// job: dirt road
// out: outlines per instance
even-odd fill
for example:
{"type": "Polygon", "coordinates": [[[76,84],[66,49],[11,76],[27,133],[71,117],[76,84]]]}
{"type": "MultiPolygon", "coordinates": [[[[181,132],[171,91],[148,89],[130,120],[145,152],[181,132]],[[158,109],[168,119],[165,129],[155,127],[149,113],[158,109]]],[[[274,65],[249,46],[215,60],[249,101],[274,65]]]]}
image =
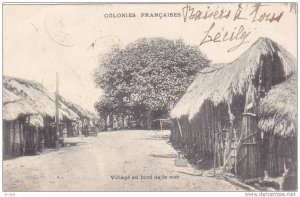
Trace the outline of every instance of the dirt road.
{"type": "Polygon", "coordinates": [[[177,153],[168,142],[169,131],[158,132],[130,130],[131,131],[119,131],[98,133],[98,137],[75,138],[74,141],[80,141],[85,142],[74,146],[62,148],[58,151],[51,151],[35,156],[27,156],[5,161],[3,163],[3,187],[4,191],[242,191],[236,186],[232,185],[225,181],[210,177],[193,176],[177,172],[182,171],[193,170],[192,166],[184,167],[175,167],[173,158],[154,157],[153,155],[172,154],[177,153]]]}

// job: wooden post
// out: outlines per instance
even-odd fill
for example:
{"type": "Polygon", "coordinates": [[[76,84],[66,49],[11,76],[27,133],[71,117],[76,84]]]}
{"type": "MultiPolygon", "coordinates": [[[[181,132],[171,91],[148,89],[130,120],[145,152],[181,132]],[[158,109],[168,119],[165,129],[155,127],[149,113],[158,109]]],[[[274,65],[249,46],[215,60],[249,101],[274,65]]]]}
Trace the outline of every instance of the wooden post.
{"type": "Polygon", "coordinates": [[[80,135],[84,135],[84,118],[81,118],[81,130],[80,135]]]}
{"type": "Polygon", "coordinates": [[[57,151],[59,148],[59,80],[58,73],[56,73],[56,90],[55,105],[56,113],[55,117],[56,129],[56,138],[55,147],[57,151]]]}
{"type": "Polygon", "coordinates": [[[160,118],[160,123],[161,133],[163,131],[162,124],[163,124],[161,119],[160,118]]]}
{"type": "Polygon", "coordinates": [[[216,176],[216,139],[215,130],[213,131],[214,133],[213,132],[214,140],[214,165],[213,176],[216,176]]]}
{"type": "Polygon", "coordinates": [[[221,137],[221,141],[220,145],[221,143],[221,148],[222,160],[223,166],[225,163],[225,156],[226,158],[225,154],[225,150],[224,137],[223,135],[224,131],[222,130],[220,121],[218,121],[218,132],[220,132],[221,137]]]}
{"type": "Polygon", "coordinates": [[[24,154],[26,154],[26,150],[28,145],[28,141],[27,137],[28,139],[29,129],[29,125],[28,121],[29,123],[29,117],[31,116],[27,116],[26,115],[24,124],[23,139],[24,143],[23,141],[24,146],[23,149],[24,154]]]}
{"type": "Polygon", "coordinates": [[[238,144],[237,138],[236,131],[237,130],[233,129],[234,133],[235,143],[235,175],[237,175],[237,142],[238,144]]]}
{"type": "Polygon", "coordinates": [[[259,143],[257,137],[257,131],[258,131],[257,127],[257,123],[256,114],[250,113],[243,113],[242,128],[246,137],[244,138],[243,145],[243,149],[244,149],[243,153],[245,158],[242,164],[242,167],[241,172],[242,178],[246,178],[248,179],[252,178],[256,178],[260,176],[260,171],[259,166],[260,168],[259,147],[259,143]]]}
{"type": "Polygon", "coordinates": [[[19,121],[17,120],[19,119],[13,121],[13,138],[12,151],[12,156],[14,156],[14,154],[15,150],[14,152],[15,146],[15,137],[16,133],[15,128],[15,121],[19,121]]]}
{"type": "Polygon", "coordinates": [[[22,123],[20,121],[19,128],[20,132],[19,133],[20,147],[21,151],[21,155],[24,156],[24,147],[23,134],[24,130],[23,132],[24,129],[23,124],[23,120],[22,123]]]}
{"type": "Polygon", "coordinates": [[[182,140],[182,131],[181,126],[179,122],[178,117],[177,120],[176,118],[179,129],[180,133],[180,137],[181,139],[179,140],[182,140]]]}
{"type": "Polygon", "coordinates": [[[216,175],[216,170],[217,154],[217,140],[218,136],[216,134],[216,130],[214,112],[213,105],[210,101],[208,108],[209,106],[209,118],[211,122],[210,121],[211,126],[211,130],[213,133],[213,155],[214,165],[213,163],[214,167],[214,171],[213,173],[215,177],[216,175]]]}

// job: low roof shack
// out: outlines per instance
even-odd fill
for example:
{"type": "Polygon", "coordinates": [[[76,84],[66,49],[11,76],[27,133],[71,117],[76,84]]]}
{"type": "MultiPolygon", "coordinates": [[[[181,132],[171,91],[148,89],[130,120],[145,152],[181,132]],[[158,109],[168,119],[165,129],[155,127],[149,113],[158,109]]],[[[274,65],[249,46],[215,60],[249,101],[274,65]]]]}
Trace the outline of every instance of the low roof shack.
{"type": "Polygon", "coordinates": [[[242,132],[242,117],[248,104],[248,98],[252,97],[254,101],[253,107],[258,107],[260,98],[264,97],[271,88],[271,87],[284,81],[296,71],[296,59],[279,44],[267,38],[259,38],[250,48],[240,55],[237,59],[230,63],[224,64],[215,64],[202,70],[181,99],[170,113],[173,120],[174,126],[172,130],[170,139],[175,146],[185,147],[186,151],[192,158],[197,156],[196,160],[205,159],[211,159],[217,154],[217,164],[220,166],[224,165],[225,161],[229,154],[225,149],[225,145],[217,142],[219,137],[221,141],[229,137],[234,138],[233,133],[230,134],[222,131],[237,130],[236,140],[240,137],[242,132]],[[215,149],[218,149],[219,153],[215,153],[215,149]]]}
{"type": "Polygon", "coordinates": [[[260,120],[259,118],[258,126],[263,133],[264,137],[263,144],[264,149],[263,166],[264,170],[268,171],[270,176],[279,176],[284,173],[288,173],[289,177],[294,179],[289,184],[288,189],[296,189],[297,187],[297,137],[297,75],[295,74],[284,82],[273,87],[268,93],[265,98],[262,99],[260,103],[259,114],[260,120]],[[290,169],[287,172],[285,168],[290,169]]]}
{"type": "MultiPolygon", "coordinates": [[[[41,138],[40,129],[43,128],[51,122],[46,122],[45,126],[45,118],[50,116],[50,119],[54,119],[55,115],[55,108],[54,95],[50,94],[41,84],[33,81],[10,77],[4,76],[3,79],[3,125],[5,153],[8,154],[14,153],[14,156],[25,154],[29,145],[32,149],[41,145],[40,136],[41,138]],[[30,140],[32,143],[28,143],[30,140]]],[[[78,115],[62,103],[60,106],[60,120],[64,117],[71,119],[79,119],[78,115]]]]}
{"type": "Polygon", "coordinates": [[[61,102],[65,104],[67,106],[78,115],[80,119],[78,120],[77,121],[78,126],[76,127],[77,131],[74,131],[78,134],[76,135],[80,135],[86,133],[90,131],[93,125],[92,121],[93,122],[99,119],[100,119],[96,114],[88,110],[83,108],[75,103],[69,102],[64,98],[62,97],[60,97],[61,102]]]}

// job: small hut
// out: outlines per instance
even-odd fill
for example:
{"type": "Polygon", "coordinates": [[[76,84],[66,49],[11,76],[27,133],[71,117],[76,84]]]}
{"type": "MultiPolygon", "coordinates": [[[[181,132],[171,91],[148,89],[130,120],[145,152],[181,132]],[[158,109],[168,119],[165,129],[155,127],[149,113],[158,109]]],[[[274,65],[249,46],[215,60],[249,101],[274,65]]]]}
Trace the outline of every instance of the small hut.
{"type": "Polygon", "coordinates": [[[170,140],[174,146],[181,148],[186,157],[195,161],[209,161],[210,166],[218,167],[223,166],[224,170],[231,171],[246,179],[261,176],[260,159],[260,143],[261,139],[257,124],[258,119],[257,112],[261,98],[263,98],[272,87],[284,81],[296,71],[296,61],[294,57],[280,45],[273,41],[267,38],[260,38],[253,44],[239,57],[231,63],[223,64],[215,64],[202,70],[181,99],[176,105],[171,112],[171,116],[173,123],[170,140]]]}
{"type": "Polygon", "coordinates": [[[297,78],[296,74],[286,81],[273,87],[264,98],[260,102],[258,127],[262,132],[263,136],[262,153],[262,166],[265,171],[267,171],[269,176],[273,177],[284,176],[285,178],[283,189],[289,190],[293,190],[297,189],[297,106],[297,78]]]}
{"type": "Polygon", "coordinates": [[[60,96],[60,101],[73,111],[79,116],[79,119],[75,120],[66,120],[63,122],[67,123],[68,137],[79,136],[88,133],[95,124],[94,123],[98,121],[100,118],[94,113],[88,110],[87,110],[76,104],[68,101],[65,98],[61,97],[60,96]]]}
{"type": "Polygon", "coordinates": [[[4,157],[9,156],[16,156],[23,155],[26,153],[31,153],[37,151],[40,147],[39,147],[36,139],[40,137],[40,136],[35,135],[39,132],[36,132],[42,124],[41,117],[37,115],[35,109],[27,101],[22,99],[19,95],[9,91],[5,88],[3,88],[3,145],[4,157]]]}
{"type": "MultiPolygon", "coordinates": [[[[4,76],[3,79],[3,134],[4,154],[7,155],[17,156],[27,154],[33,154],[45,147],[53,147],[54,129],[51,129],[51,125],[54,121],[55,111],[55,105],[54,94],[49,93],[41,84],[33,81],[10,77],[4,76]]],[[[60,104],[60,120],[66,118],[72,120],[79,119],[78,115],[62,103],[60,104]]]]}

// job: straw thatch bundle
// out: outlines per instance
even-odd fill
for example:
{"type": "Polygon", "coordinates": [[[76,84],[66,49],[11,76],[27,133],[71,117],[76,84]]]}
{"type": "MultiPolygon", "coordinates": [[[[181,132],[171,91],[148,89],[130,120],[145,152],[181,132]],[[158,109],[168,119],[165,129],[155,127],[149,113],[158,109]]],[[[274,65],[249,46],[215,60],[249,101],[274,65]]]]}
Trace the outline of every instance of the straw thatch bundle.
{"type": "Polygon", "coordinates": [[[295,72],[296,68],[296,61],[294,57],[280,45],[267,38],[259,38],[252,46],[233,62],[226,64],[216,64],[202,70],[194,82],[193,82],[184,95],[171,112],[171,118],[179,118],[186,115],[190,121],[200,110],[205,100],[209,100],[216,106],[222,102],[231,104],[234,95],[243,95],[256,77],[259,69],[267,69],[269,73],[270,71],[273,78],[271,81],[274,81],[278,83],[282,82],[285,78],[295,72]]]}
{"type": "MultiPolygon", "coordinates": [[[[54,117],[55,115],[55,103],[54,94],[49,93],[41,84],[32,81],[4,76],[3,79],[3,120],[12,120],[17,119],[19,115],[32,115],[32,122],[39,122],[39,126],[43,123],[38,121],[43,119],[41,117],[47,116],[54,117]]],[[[77,119],[79,118],[77,114],[62,103],[60,105],[60,118],[65,117],[69,119],[77,119]]]]}
{"type": "Polygon", "coordinates": [[[17,118],[19,114],[34,114],[36,113],[33,107],[26,101],[21,99],[20,95],[15,94],[15,93],[8,90],[4,87],[3,90],[3,119],[8,120],[13,120],[17,118]]]}
{"type": "Polygon", "coordinates": [[[258,125],[261,130],[265,132],[269,132],[270,131],[281,136],[296,136],[297,126],[297,77],[295,73],[294,75],[284,82],[280,84],[273,87],[268,93],[266,97],[261,100],[260,105],[259,113],[260,119],[258,125]]]}
{"type": "Polygon", "coordinates": [[[81,118],[96,119],[97,117],[98,116],[94,113],[88,110],[87,110],[76,104],[71,102],[68,102],[65,98],[61,97],[60,96],[60,101],[73,111],[81,118]]]}
{"type": "Polygon", "coordinates": [[[3,104],[5,105],[11,102],[21,101],[19,100],[21,100],[19,96],[14,93],[9,91],[5,88],[3,90],[3,104]]]}

